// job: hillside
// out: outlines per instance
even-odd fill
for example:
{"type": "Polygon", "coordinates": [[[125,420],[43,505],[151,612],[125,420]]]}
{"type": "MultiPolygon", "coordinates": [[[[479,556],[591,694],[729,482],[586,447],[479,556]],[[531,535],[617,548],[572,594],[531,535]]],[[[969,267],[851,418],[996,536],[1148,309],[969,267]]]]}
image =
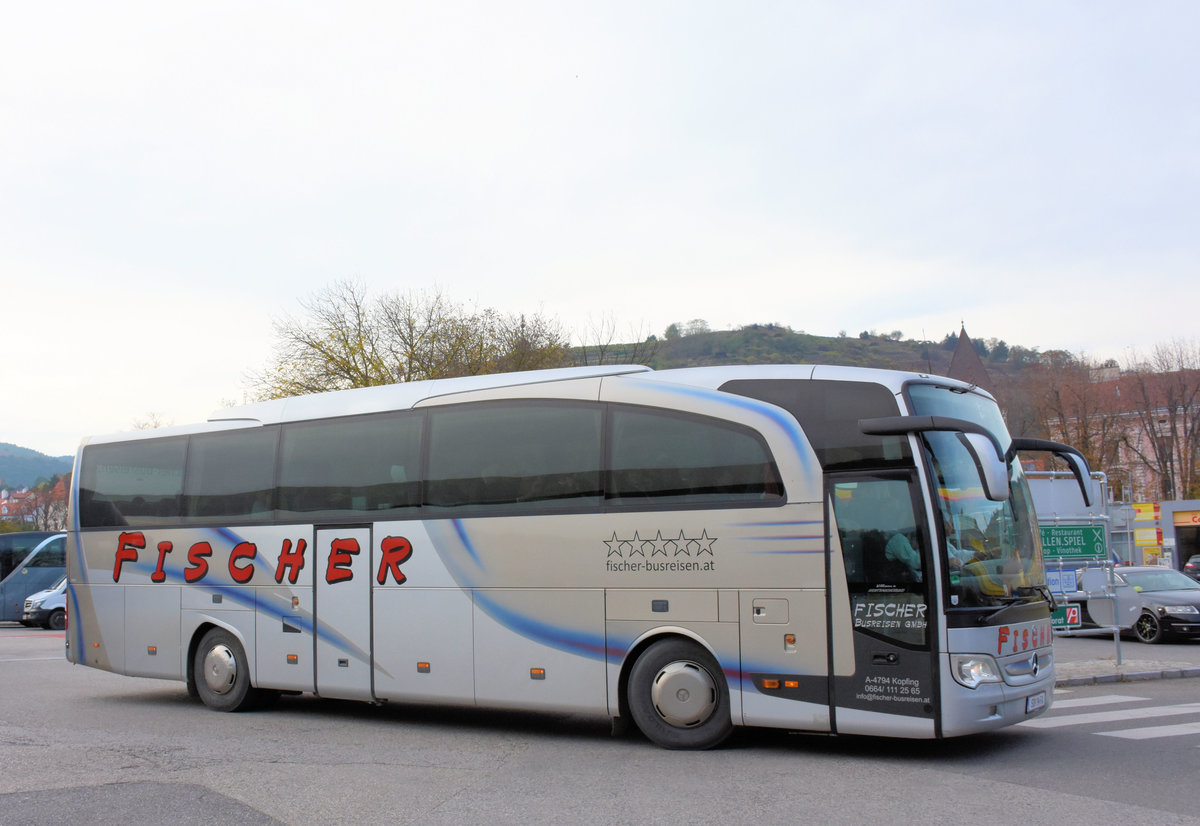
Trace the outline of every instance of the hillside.
{"type": "Polygon", "coordinates": [[[0,441],[0,488],[18,489],[30,486],[43,479],[49,479],[55,475],[69,472],[72,468],[74,456],[50,457],[36,451],[0,441]]]}
{"type": "MultiPolygon", "coordinates": [[[[893,369],[944,375],[948,373],[957,335],[938,342],[902,340],[897,337],[864,334],[833,337],[815,336],[776,325],[751,325],[734,331],[708,331],[628,345],[614,345],[605,356],[608,362],[634,361],[659,369],[724,364],[758,364],[783,363],[825,364],[893,369]]],[[[1036,355],[1037,351],[997,342],[991,351],[979,342],[974,342],[987,369],[997,379],[1014,375],[1036,355]]],[[[576,363],[585,363],[582,352],[576,351],[576,363]]]]}

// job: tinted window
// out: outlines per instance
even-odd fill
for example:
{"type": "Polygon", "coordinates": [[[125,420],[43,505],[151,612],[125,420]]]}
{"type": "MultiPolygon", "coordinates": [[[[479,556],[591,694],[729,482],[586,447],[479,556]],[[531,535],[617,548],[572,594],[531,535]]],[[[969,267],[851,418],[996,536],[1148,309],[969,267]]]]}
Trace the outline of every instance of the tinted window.
{"type": "Polygon", "coordinates": [[[612,415],[611,475],[608,495],[611,500],[627,504],[736,502],[775,500],[782,496],[782,487],[777,470],[761,438],[751,430],[715,420],[686,417],[645,410],[614,408],[612,415]]]}
{"type": "Polygon", "coordinates": [[[265,520],[271,518],[274,505],[275,452],[278,439],[278,428],[270,427],[214,433],[192,437],[187,465],[186,489],[187,516],[199,521],[226,521],[233,517],[242,520],[265,520]]]}
{"type": "Polygon", "coordinates": [[[279,507],[283,515],[342,514],[365,512],[380,513],[410,508],[419,504],[419,468],[422,415],[407,413],[370,416],[286,425],[284,429],[281,456],[279,507]]]}
{"type": "Polygon", "coordinates": [[[918,527],[913,482],[907,477],[870,476],[863,474],[833,484],[832,500],[843,557],[855,629],[901,643],[924,646],[927,642],[927,586],[924,581],[925,535],[918,527]]]}
{"type": "Polygon", "coordinates": [[[52,541],[39,552],[30,563],[30,567],[65,567],[65,538],[59,538],[52,541]]]}
{"type": "Polygon", "coordinates": [[[739,380],[726,383],[721,390],[772,403],[789,411],[801,425],[825,470],[842,470],[912,463],[907,436],[880,436],[862,434],[858,424],[860,419],[899,415],[897,400],[889,390],[881,385],[863,382],[776,380],[739,380]]]}
{"type": "Polygon", "coordinates": [[[20,532],[15,534],[0,535],[0,582],[10,574],[28,555],[40,542],[52,535],[45,532],[20,532]]]}
{"type": "Polygon", "coordinates": [[[161,523],[179,518],[187,440],[181,437],[89,446],[84,449],[81,473],[79,498],[80,522],[83,527],[125,526],[132,519],[145,524],[161,523]]]}
{"type": "Polygon", "coordinates": [[[601,451],[602,413],[597,405],[539,403],[485,404],[435,410],[432,414],[426,502],[431,506],[445,508],[479,507],[502,510],[565,509],[599,505],[601,490],[601,451]]]}
{"type": "Polygon", "coordinates": [[[25,559],[29,552],[27,549],[22,548],[20,549],[0,549],[0,582],[4,579],[25,559]]]}

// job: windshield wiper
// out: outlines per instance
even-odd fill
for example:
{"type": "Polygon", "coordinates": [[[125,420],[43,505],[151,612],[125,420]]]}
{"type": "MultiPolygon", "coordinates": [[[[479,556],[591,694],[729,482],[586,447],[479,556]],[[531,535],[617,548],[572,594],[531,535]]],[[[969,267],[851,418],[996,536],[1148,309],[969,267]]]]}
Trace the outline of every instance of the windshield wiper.
{"type": "MultiPolygon", "coordinates": [[[[992,597],[1003,604],[990,614],[985,616],[989,623],[1010,611],[1032,604],[1029,598],[1030,594],[1001,597],[992,597]]],[[[1054,606],[1053,597],[1048,590],[1042,591],[1046,586],[1020,586],[1015,591],[1032,591],[1043,597],[1050,596],[1049,602],[1054,606]]]]}
{"type": "Polygon", "coordinates": [[[1049,603],[1052,613],[1057,607],[1057,603],[1055,597],[1046,584],[1043,583],[1034,585],[1020,586],[1014,589],[1017,593],[1030,592],[1038,594],[1044,600],[1049,603]]]}

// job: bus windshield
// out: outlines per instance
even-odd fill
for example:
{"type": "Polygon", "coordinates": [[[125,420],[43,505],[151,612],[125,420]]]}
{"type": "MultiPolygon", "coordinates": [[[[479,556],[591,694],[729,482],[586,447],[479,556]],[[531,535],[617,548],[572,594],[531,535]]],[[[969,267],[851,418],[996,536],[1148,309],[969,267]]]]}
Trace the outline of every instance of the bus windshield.
{"type": "MultiPolygon", "coordinates": [[[[940,555],[949,581],[948,596],[951,607],[998,606],[1043,599],[1045,576],[1032,498],[1020,463],[1013,461],[1009,467],[1011,496],[1005,501],[990,501],[984,494],[974,460],[953,432],[928,432],[923,434],[928,449],[941,525],[940,555]]],[[[1011,442],[995,402],[986,397],[931,385],[915,385],[908,390],[915,414],[947,416],[980,423],[995,436],[1004,448],[1011,442]]]]}

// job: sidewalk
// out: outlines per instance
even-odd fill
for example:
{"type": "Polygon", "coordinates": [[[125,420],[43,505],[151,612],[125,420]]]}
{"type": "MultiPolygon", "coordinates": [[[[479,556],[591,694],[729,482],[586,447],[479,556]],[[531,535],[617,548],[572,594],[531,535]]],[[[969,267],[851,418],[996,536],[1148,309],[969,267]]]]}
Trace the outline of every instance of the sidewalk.
{"type": "Polygon", "coordinates": [[[1118,663],[1118,649],[1110,635],[1095,636],[1056,636],[1054,641],[1056,686],[1072,686],[1119,682],[1188,677],[1200,677],[1200,642],[1168,642],[1155,645],[1148,645],[1129,640],[1120,640],[1118,663]]]}

